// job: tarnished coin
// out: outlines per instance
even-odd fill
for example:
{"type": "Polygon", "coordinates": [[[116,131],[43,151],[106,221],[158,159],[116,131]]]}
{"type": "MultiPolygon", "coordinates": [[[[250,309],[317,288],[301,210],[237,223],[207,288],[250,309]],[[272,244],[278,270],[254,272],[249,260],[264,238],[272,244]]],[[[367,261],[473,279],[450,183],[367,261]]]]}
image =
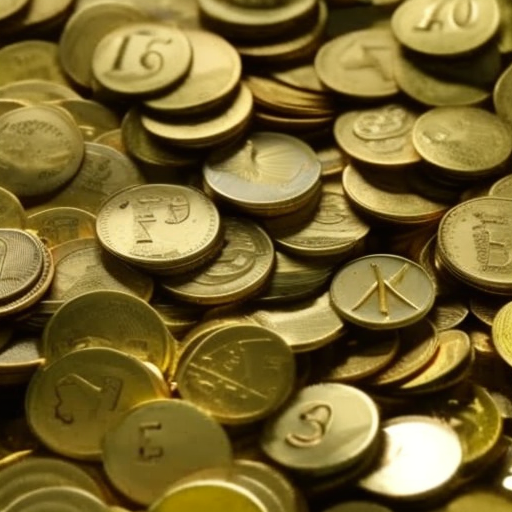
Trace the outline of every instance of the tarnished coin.
{"type": "Polygon", "coordinates": [[[0,187],[0,228],[5,228],[24,229],[27,223],[27,216],[22,204],[14,194],[7,190],[0,187]]]}
{"type": "Polygon", "coordinates": [[[295,363],[292,352],[282,337],[267,328],[248,324],[235,324],[217,330],[202,340],[190,354],[179,362],[176,378],[181,396],[207,412],[219,421],[228,424],[242,424],[252,422],[270,415],[287,399],[293,388],[295,377],[295,363]]]}
{"type": "Polygon", "coordinates": [[[124,25],[109,32],[99,42],[94,51],[92,62],[92,68],[94,76],[101,86],[110,92],[132,96],[136,95],[153,94],[165,89],[180,80],[188,71],[192,61],[192,50],[188,39],[180,29],[167,25],[155,23],[133,23],[124,25]]]}
{"type": "Polygon", "coordinates": [[[493,37],[498,29],[500,21],[500,13],[497,0],[408,0],[400,5],[394,13],[392,19],[392,28],[395,35],[402,44],[416,51],[434,55],[447,56],[468,52],[481,46],[493,37]]]}
{"type": "Polygon", "coordinates": [[[398,46],[390,30],[382,28],[374,28],[365,30],[355,31],[337,37],[324,44],[317,53],[315,59],[315,69],[322,83],[334,91],[351,96],[366,98],[383,98],[394,95],[399,91],[394,78],[392,69],[393,61],[398,50],[398,46]]]}
{"type": "Polygon", "coordinates": [[[391,329],[412,324],[424,317],[433,305],[435,297],[433,283],[424,269],[412,261],[399,256],[382,254],[366,256],[350,262],[341,268],[333,279],[331,286],[331,298],[336,309],[343,318],[358,325],[374,329],[391,329]]]}
{"type": "Polygon", "coordinates": [[[416,149],[425,160],[453,176],[463,178],[479,177],[491,174],[501,165],[505,163],[512,153],[512,130],[496,115],[481,109],[469,107],[434,108],[424,114],[416,121],[413,131],[413,142],[416,149]]]}
{"type": "Polygon", "coordinates": [[[39,105],[21,108],[8,112],[0,116],[0,185],[19,196],[36,196],[51,192],[70,180],[77,172],[83,157],[83,138],[78,128],[70,116],[56,107],[39,105]]]}
{"type": "Polygon", "coordinates": [[[375,404],[368,395],[354,387],[335,383],[325,383],[306,387],[301,390],[278,415],[267,421],[260,442],[262,448],[272,460],[294,471],[318,475],[333,473],[354,465],[367,455],[377,438],[379,427],[379,413],[375,404]]]}

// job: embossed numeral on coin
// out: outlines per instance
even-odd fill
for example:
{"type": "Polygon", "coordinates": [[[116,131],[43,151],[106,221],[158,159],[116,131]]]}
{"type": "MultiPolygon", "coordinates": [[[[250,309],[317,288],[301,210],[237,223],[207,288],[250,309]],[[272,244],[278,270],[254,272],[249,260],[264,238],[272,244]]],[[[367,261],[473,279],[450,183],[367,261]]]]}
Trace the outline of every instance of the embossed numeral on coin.
{"type": "Polygon", "coordinates": [[[146,422],[139,425],[139,445],[138,450],[139,456],[139,460],[146,462],[150,462],[163,456],[164,452],[163,447],[153,443],[153,439],[154,435],[161,432],[162,428],[162,424],[156,421],[154,422],[146,422]]]}
{"type": "Polygon", "coordinates": [[[349,70],[359,70],[365,68],[373,68],[380,74],[383,80],[388,81],[392,81],[393,79],[392,73],[390,72],[383,59],[382,54],[387,54],[390,52],[390,48],[382,45],[373,45],[358,42],[354,43],[356,47],[345,57],[343,57],[341,63],[343,68],[349,70]]]}
{"type": "Polygon", "coordinates": [[[316,402],[312,403],[308,403],[298,417],[304,425],[304,433],[300,432],[288,433],[285,439],[288,444],[298,448],[314,446],[320,443],[328,431],[332,423],[333,411],[330,404],[323,402],[316,402]]]}
{"type": "Polygon", "coordinates": [[[443,30],[447,23],[461,29],[468,27],[476,20],[478,13],[478,7],[475,0],[452,0],[450,3],[445,0],[439,0],[431,4],[424,12],[424,16],[414,28],[418,30],[424,31],[443,30]]]}

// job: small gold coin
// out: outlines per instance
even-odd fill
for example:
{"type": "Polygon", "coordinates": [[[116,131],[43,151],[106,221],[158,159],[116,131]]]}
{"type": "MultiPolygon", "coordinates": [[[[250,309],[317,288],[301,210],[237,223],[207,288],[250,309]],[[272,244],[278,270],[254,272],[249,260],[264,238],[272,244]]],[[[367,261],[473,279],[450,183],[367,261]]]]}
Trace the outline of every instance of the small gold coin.
{"type": "Polygon", "coordinates": [[[512,302],[507,302],[497,312],[492,323],[492,338],[495,348],[502,359],[508,364],[512,366],[512,333],[511,329],[512,323],[512,302]]]}
{"type": "Polygon", "coordinates": [[[449,56],[471,51],[483,45],[494,36],[498,29],[500,21],[500,13],[497,0],[409,0],[400,5],[392,16],[392,28],[395,35],[402,44],[416,51],[432,55],[449,56]]]}
{"type": "Polygon", "coordinates": [[[315,68],[321,82],[334,91],[351,96],[366,98],[383,98],[391,96],[399,91],[393,75],[392,64],[398,49],[398,46],[390,30],[382,28],[373,28],[365,30],[355,31],[339,36],[324,44],[317,53],[315,59],[315,68]]]}
{"type": "Polygon", "coordinates": [[[505,198],[512,199],[512,179],[511,175],[507,175],[497,181],[490,187],[489,191],[489,195],[492,196],[501,197],[505,198]]]}
{"type": "Polygon", "coordinates": [[[495,115],[484,110],[470,107],[446,107],[432,109],[424,114],[416,121],[413,131],[413,142],[416,149],[424,159],[452,176],[459,178],[479,177],[491,174],[500,166],[506,162],[512,152],[512,130],[495,115]]]}
{"type": "Polygon", "coordinates": [[[228,424],[242,424],[262,419],[276,410],[288,397],[292,391],[295,378],[295,363],[292,352],[284,340],[274,332],[258,325],[242,324],[228,326],[217,330],[202,340],[194,350],[184,359],[180,360],[176,378],[181,396],[206,411],[219,421],[228,424]]]}
{"type": "Polygon", "coordinates": [[[105,348],[88,348],[69,353],[48,366],[41,368],[34,374],[27,391],[25,406],[29,425],[38,438],[51,450],[65,456],[80,459],[98,460],[101,456],[101,441],[110,424],[126,411],[140,403],[153,399],[166,398],[166,394],[154,373],[144,363],[133,357],[113,349],[105,348]]]}
{"type": "Polygon", "coordinates": [[[14,194],[7,190],[0,187],[0,228],[7,228],[22,229],[26,227],[27,221],[27,216],[22,204],[14,194]]]}
{"type": "Polygon", "coordinates": [[[23,9],[24,9],[29,2],[28,0],[10,0],[0,7],[0,20],[3,21],[8,18],[16,14],[23,9]]]}
{"type": "Polygon", "coordinates": [[[107,33],[98,43],[94,50],[92,62],[92,69],[94,77],[105,90],[118,94],[131,96],[157,93],[171,86],[187,74],[192,60],[192,50],[188,39],[180,29],[167,25],[155,23],[131,23],[117,28],[107,33]]]}
{"type": "Polygon", "coordinates": [[[228,437],[220,425],[189,403],[182,400],[175,399],[150,401],[132,409],[119,418],[118,422],[107,431],[102,444],[104,468],[109,479],[118,490],[135,502],[145,505],[149,505],[162,496],[172,484],[198,470],[211,467],[225,466],[231,463],[231,447],[228,437]],[[126,446],[134,446],[135,450],[126,450],[126,446]]]}
{"type": "Polygon", "coordinates": [[[367,455],[377,438],[379,427],[379,415],[377,407],[370,397],[356,388],[342,384],[332,383],[324,383],[303,388],[281,412],[265,424],[260,443],[266,454],[274,461],[294,471],[312,474],[330,474],[354,465],[367,455]]]}
{"type": "Polygon", "coordinates": [[[497,295],[481,294],[476,293],[471,296],[469,304],[471,312],[475,317],[487,326],[492,327],[495,318],[498,311],[510,301],[510,297],[495,296],[497,295]]]}

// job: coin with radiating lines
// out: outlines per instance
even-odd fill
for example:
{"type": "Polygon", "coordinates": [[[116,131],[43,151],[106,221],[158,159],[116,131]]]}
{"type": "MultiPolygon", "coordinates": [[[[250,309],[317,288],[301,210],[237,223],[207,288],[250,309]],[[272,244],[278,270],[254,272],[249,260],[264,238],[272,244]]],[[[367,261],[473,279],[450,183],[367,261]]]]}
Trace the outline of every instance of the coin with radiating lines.
{"type": "Polygon", "coordinates": [[[25,228],[27,221],[27,216],[23,206],[17,197],[12,192],[0,187],[0,228],[10,228],[21,229],[25,228]]]}

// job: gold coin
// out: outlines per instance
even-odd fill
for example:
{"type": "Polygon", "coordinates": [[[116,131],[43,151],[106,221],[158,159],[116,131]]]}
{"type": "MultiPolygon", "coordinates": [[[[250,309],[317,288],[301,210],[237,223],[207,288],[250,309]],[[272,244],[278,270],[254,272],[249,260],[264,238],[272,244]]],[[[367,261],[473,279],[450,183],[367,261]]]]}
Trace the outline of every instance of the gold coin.
{"type": "Polygon", "coordinates": [[[429,319],[434,325],[438,331],[443,331],[453,329],[461,324],[467,317],[469,313],[469,310],[467,306],[462,300],[457,297],[446,295],[441,295],[436,297],[435,303],[428,316],[429,319]]]}
{"type": "Polygon", "coordinates": [[[118,128],[113,130],[108,131],[101,134],[93,140],[94,143],[105,145],[114,149],[122,153],[128,155],[127,150],[123,143],[121,130],[122,129],[118,128]]]}
{"type": "Polygon", "coordinates": [[[0,99],[13,99],[27,103],[30,105],[59,101],[65,99],[80,99],[80,96],[68,86],[55,82],[39,79],[27,79],[8,83],[0,87],[0,99]]]}
{"type": "Polygon", "coordinates": [[[512,179],[510,175],[507,175],[497,181],[490,187],[489,191],[489,195],[499,197],[507,198],[512,200],[512,179]]]}
{"type": "Polygon", "coordinates": [[[508,496],[500,494],[496,490],[490,489],[469,489],[452,498],[442,509],[443,512],[477,512],[484,509],[492,510],[495,512],[509,512],[511,502],[508,496]]]}
{"type": "Polygon", "coordinates": [[[26,227],[27,221],[27,216],[22,204],[14,194],[0,186],[0,228],[7,228],[22,229],[26,227]]]}
{"type": "Polygon", "coordinates": [[[88,348],[69,353],[48,366],[39,369],[34,375],[28,387],[25,404],[28,421],[32,430],[41,441],[54,452],[71,458],[99,460],[101,456],[101,441],[108,428],[120,415],[138,404],[152,399],[165,398],[166,394],[152,371],[136,358],[110,348],[88,348]]]}
{"type": "Polygon", "coordinates": [[[449,56],[471,51],[483,45],[494,36],[498,29],[500,21],[500,14],[498,3],[494,0],[409,0],[400,5],[392,15],[392,28],[395,35],[402,44],[416,51],[432,55],[449,56]]]}
{"type": "Polygon", "coordinates": [[[149,505],[162,496],[169,487],[180,479],[204,468],[225,466],[231,463],[231,447],[228,437],[220,425],[189,403],[177,400],[158,400],[146,402],[125,413],[106,433],[102,445],[104,469],[109,479],[116,488],[129,498],[139,504],[149,505]],[[126,450],[126,446],[134,446],[135,450],[126,450]]]}
{"type": "Polygon", "coordinates": [[[341,151],[342,150],[335,145],[327,144],[315,149],[322,168],[321,173],[322,177],[327,177],[341,173],[349,163],[349,159],[348,155],[341,151]]]}
{"type": "Polygon", "coordinates": [[[57,207],[44,210],[30,215],[27,219],[27,228],[34,231],[41,240],[49,247],[55,246],[71,240],[94,237],[95,233],[95,216],[88,212],[79,208],[67,207],[57,207]]]}
{"type": "Polygon", "coordinates": [[[420,161],[420,157],[412,144],[412,131],[417,115],[410,109],[398,104],[389,104],[382,107],[369,109],[361,111],[351,111],[338,117],[334,126],[334,135],[339,146],[352,157],[369,164],[390,166],[411,164],[420,161]]]}
{"type": "Polygon", "coordinates": [[[492,340],[497,351],[500,356],[507,364],[512,365],[512,340],[510,327],[512,323],[512,302],[507,302],[497,312],[492,322],[492,340]]]}
{"type": "MultiPolygon", "coordinates": [[[[181,338],[187,331],[195,326],[199,321],[200,316],[202,312],[202,308],[188,304],[174,303],[168,300],[160,301],[151,301],[151,305],[161,317],[170,333],[181,340],[181,338]]],[[[178,351],[180,346],[182,344],[178,344],[178,351]]]]}
{"type": "Polygon", "coordinates": [[[370,329],[391,329],[412,324],[423,318],[434,304],[435,295],[432,281],[422,267],[410,260],[399,256],[382,254],[366,256],[350,262],[341,268],[333,279],[331,286],[331,299],[336,310],[344,319],[370,329]]]}
{"type": "Polygon", "coordinates": [[[290,396],[295,378],[295,364],[292,352],[284,340],[276,333],[266,328],[248,324],[239,324],[225,327],[217,330],[201,341],[199,345],[184,359],[180,360],[176,378],[181,396],[206,411],[220,422],[228,424],[243,424],[263,418],[275,411],[290,396]],[[215,399],[211,400],[214,393],[215,399]]]}
{"type": "Polygon", "coordinates": [[[512,87],[512,64],[503,71],[495,85],[493,95],[494,108],[499,117],[510,125],[512,122],[512,110],[509,104],[510,91],[512,87]]]}
{"type": "Polygon", "coordinates": [[[324,93],[330,90],[325,87],[319,79],[313,64],[302,64],[283,69],[271,70],[271,76],[281,82],[290,86],[308,91],[324,93]]]}
{"type": "Polygon", "coordinates": [[[414,126],[413,133],[413,142],[416,149],[425,160],[453,176],[457,178],[482,177],[493,173],[500,166],[506,162],[512,152],[512,130],[495,115],[484,110],[470,107],[446,107],[433,109],[419,117],[414,126]]]}
{"type": "Polygon", "coordinates": [[[469,304],[471,312],[475,317],[489,327],[492,327],[495,318],[498,311],[510,301],[510,297],[504,297],[486,294],[474,293],[470,298],[469,304]]]}
{"type": "Polygon", "coordinates": [[[92,69],[94,77],[105,90],[116,94],[130,96],[154,94],[163,90],[176,83],[188,73],[192,59],[192,50],[188,39],[180,29],[162,24],[145,22],[147,23],[132,23],[120,26],[110,31],[99,41],[94,50],[92,61],[92,69]]]}
{"type": "Polygon", "coordinates": [[[2,150],[0,157],[0,182],[4,187],[19,196],[30,196],[39,195],[53,191],[71,179],[77,172],[83,156],[83,139],[76,125],[68,114],[55,107],[39,105],[20,108],[6,113],[0,116],[0,143],[2,150]]]}
{"type": "Polygon", "coordinates": [[[319,78],[326,86],[335,91],[346,95],[364,98],[383,98],[394,95],[399,91],[393,75],[392,64],[398,49],[397,44],[390,30],[382,28],[374,28],[351,32],[337,37],[324,44],[317,53],[315,59],[315,68],[319,78]]]}
{"type": "Polygon", "coordinates": [[[158,184],[140,186],[123,190],[113,195],[104,203],[97,216],[97,232],[100,243],[109,251],[125,260],[154,270],[169,269],[186,265],[204,263],[217,252],[220,235],[220,218],[216,206],[199,191],[193,188],[175,185],[158,184]]]}
{"type": "Polygon", "coordinates": [[[28,382],[32,375],[44,362],[39,350],[39,338],[15,337],[8,345],[0,347],[0,383],[4,385],[23,384],[28,382]]]}
{"type": "Polygon", "coordinates": [[[259,292],[268,280],[274,264],[274,253],[272,241],[261,227],[249,220],[243,218],[223,217],[225,243],[220,253],[206,268],[202,268],[191,274],[184,274],[178,277],[167,278],[160,282],[161,286],[172,295],[184,301],[202,304],[219,304],[245,299],[259,292]]]}
{"type": "Polygon", "coordinates": [[[125,264],[102,249],[94,238],[84,238],[79,240],[71,240],[52,249],[52,257],[54,261],[55,273],[50,289],[45,299],[51,301],[66,301],[84,293],[99,289],[112,290],[128,293],[140,298],[145,301],[149,300],[153,292],[153,281],[151,277],[125,264]]]}
{"type": "Polygon", "coordinates": [[[89,347],[106,347],[118,350],[154,364],[163,372],[168,368],[175,355],[175,342],[158,313],[144,301],[132,295],[118,291],[102,289],[81,294],[63,303],[46,325],[42,339],[42,352],[48,363],[55,362],[70,352],[89,347]],[[85,318],[83,311],[87,311],[85,318]]]}

